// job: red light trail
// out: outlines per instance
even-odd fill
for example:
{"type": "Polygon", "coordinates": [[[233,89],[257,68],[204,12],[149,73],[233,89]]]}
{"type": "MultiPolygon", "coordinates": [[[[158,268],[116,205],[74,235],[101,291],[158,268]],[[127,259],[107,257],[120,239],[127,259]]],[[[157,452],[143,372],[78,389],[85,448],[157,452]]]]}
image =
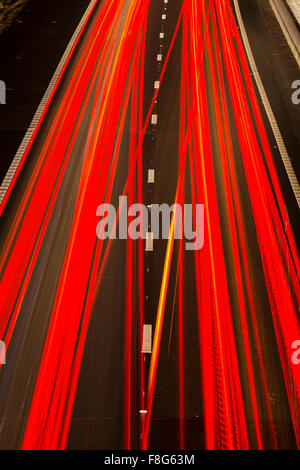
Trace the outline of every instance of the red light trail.
{"type": "MultiPolygon", "coordinates": [[[[144,140],[151,126],[151,117],[176,47],[181,49],[181,76],[175,92],[180,96],[180,112],[176,124],[179,137],[176,165],[174,203],[205,204],[205,243],[203,249],[193,253],[194,308],[197,325],[197,372],[201,385],[196,401],[203,412],[203,446],[207,449],[277,449],[283,446],[270,396],[273,390],[280,390],[289,406],[288,423],[296,444],[300,449],[300,368],[291,361],[291,346],[300,336],[299,299],[299,258],[272,152],[244,50],[230,2],[226,0],[183,0],[159,77],[160,86],[145,104],[147,37],[151,6],[150,0],[102,0],[92,11],[63,71],[64,83],[56,88],[0,209],[6,223],[0,261],[0,336],[9,350],[16,347],[14,336],[25,320],[41,317],[41,352],[37,369],[31,371],[28,409],[20,440],[22,449],[67,449],[84,353],[91,320],[95,315],[111,317],[115,314],[105,309],[105,295],[101,288],[113,255],[119,251],[116,240],[101,241],[96,238],[96,208],[103,203],[114,203],[120,194],[127,194],[129,204],[144,203],[144,140]],[[266,360],[267,334],[273,335],[279,361],[276,365],[266,360]],[[15,187],[23,177],[18,205],[4,218],[15,187]],[[43,294],[43,282],[50,286],[48,299],[43,294]],[[27,173],[20,169],[33,154],[27,173]],[[271,333],[263,323],[266,316],[273,326],[271,333]],[[51,260],[57,268],[50,272],[51,260]],[[258,290],[261,281],[265,290],[258,290]]],[[[191,271],[183,241],[174,238],[175,215],[173,213],[169,239],[164,250],[159,292],[154,309],[152,354],[148,366],[142,348],[143,328],[147,315],[145,304],[146,290],[144,240],[126,240],[124,275],[124,300],[121,315],[124,341],[121,358],[123,374],[119,384],[105,384],[109,388],[122,388],[121,446],[125,449],[151,449],[153,424],[158,417],[156,391],[162,375],[161,360],[167,337],[176,336],[177,380],[169,386],[178,398],[176,411],[179,450],[187,447],[188,354],[187,277],[191,271]],[[167,309],[173,299],[175,329],[168,324],[167,309]]],[[[5,366],[0,366],[0,383],[6,372],[5,366]]],[[[116,290],[114,296],[123,296],[116,290]]]]}

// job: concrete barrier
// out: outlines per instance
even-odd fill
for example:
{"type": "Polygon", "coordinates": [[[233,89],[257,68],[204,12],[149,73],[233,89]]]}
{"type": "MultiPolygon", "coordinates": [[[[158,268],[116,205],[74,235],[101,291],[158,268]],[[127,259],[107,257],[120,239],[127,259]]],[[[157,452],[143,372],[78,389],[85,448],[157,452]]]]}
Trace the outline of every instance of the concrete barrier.
{"type": "Polygon", "coordinates": [[[285,0],[288,7],[288,8],[293,16],[296,23],[300,28],[300,5],[299,0],[285,0]]]}
{"type": "Polygon", "coordinates": [[[270,0],[270,4],[284,34],[291,49],[300,69],[300,32],[289,9],[283,0],[270,0]]]}

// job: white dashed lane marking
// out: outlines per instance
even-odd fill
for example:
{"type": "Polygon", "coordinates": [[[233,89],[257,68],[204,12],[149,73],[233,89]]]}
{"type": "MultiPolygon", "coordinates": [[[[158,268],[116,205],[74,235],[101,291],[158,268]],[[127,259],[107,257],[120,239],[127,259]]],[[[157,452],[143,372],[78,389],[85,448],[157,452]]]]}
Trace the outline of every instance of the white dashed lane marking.
{"type": "Polygon", "coordinates": [[[145,250],[148,251],[153,251],[153,232],[147,232],[146,239],[146,246],[145,250]]]}
{"type": "Polygon", "coordinates": [[[157,114],[152,114],[151,119],[151,123],[154,125],[158,124],[157,123],[157,114]]]}
{"type": "Polygon", "coordinates": [[[154,183],[155,181],[155,170],[153,169],[149,169],[148,172],[148,183],[154,183]]]}
{"type": "Polygon", "coordinates": [[[144,324],[143,327],[143,334],[142,349],[142,353],[147,354],[151,354],[152,352],[152,325],[150,324],[144,324]]]}

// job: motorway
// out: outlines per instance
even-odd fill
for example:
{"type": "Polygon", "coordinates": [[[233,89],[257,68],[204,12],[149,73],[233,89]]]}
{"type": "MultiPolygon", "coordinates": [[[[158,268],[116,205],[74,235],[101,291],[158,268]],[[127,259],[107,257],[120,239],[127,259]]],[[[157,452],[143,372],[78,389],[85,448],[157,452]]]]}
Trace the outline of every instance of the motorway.
{"type": "Polygon", "coordinates": [[[297,206],[246,58],[233,3],[228,0],[97,0],[38,128],[28,145],[18,170],[0,206],[0,338],[7,345],[6,364],[0,366],[0,449],[300,449],[300,366],[292,361],[293,343],[300,339],[299,291],[299,258],[295,234],[297,206]],[[176,240],[173,215],[168,240],[142,240],[98,240],[96,208],[106,202],[118,207],[120,195],[128,196],[128,203],[156,204],[204,204],[205,223],[204,247],[197,251],[186,251],[185,240],[176,240]],[[145,350],[144,325],[152,325],[151,349],[145,350]]]}

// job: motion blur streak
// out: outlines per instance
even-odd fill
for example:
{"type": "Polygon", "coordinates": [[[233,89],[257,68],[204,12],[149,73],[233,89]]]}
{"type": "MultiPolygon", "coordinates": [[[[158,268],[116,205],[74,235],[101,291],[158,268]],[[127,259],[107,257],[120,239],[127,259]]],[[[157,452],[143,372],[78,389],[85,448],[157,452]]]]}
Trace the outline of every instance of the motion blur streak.
{"type": "Polygon", "coordinates": [[[168,6],[157,0],[104,0],[97,3],[84,28],[24,158],[24,164],[2,204],[0,276],[0,338],[7,346],[6,365],[0,365],[0,448],[45,449],[85,448],[136,449],[160,448],[255,449],[300,448],[300,368],[291,362],[292,342],[300,338],[299,303],[299,258],[275,161],[230,0],[181,0],[168,6]],[[160,202],[166,193],[170,203],[192,203],[196,217],[196,204],[205,204],[205,240],[203,250],[185,252],[185,241],[175,239],[176,212],[172,214],[169,241],[155,240],[153,252],[144,254],[144,240],[98,240],[96,236],[96,208],[105,202],[118,206],[119,196],[128,195],[128,204],[160,202]],[[142,352],[144,323],[153,325],[152,355],[142,352]],[[163,43],[155,19],[163,11],[167,11],[163,43]],[[155,171],[155,183],[147,186],[144,180],[150,162],[155,171]],[[163,54],[162,65],[156,65],[157,52],[148,46],[155,43],[163,54]],[[170,136],[179,136],[171,148],[161,143],[170,136]],[[158,113],[158,125],[150,121],[153,112],[158,113]],[[152,55],[156,70],[149,71],[152,55]],[[155,138],[159,149],[153,158],[155,138]],[[159,80],[160,86],[153,91],[153,82],[159,80]],[[169,82],[171,70],[177,76],[169,82]]]}

